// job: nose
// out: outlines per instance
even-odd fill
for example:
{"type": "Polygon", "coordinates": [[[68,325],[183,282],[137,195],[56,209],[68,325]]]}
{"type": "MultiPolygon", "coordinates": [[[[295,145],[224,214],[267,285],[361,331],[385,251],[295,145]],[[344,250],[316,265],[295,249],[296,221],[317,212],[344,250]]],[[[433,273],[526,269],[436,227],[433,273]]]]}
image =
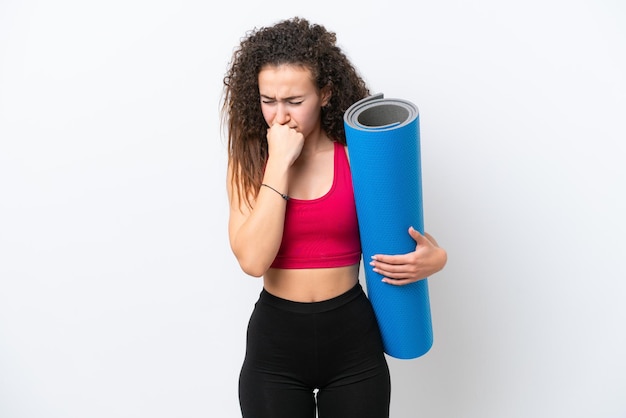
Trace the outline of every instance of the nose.
{"type": "Polygon", "coordinates": [[[275,120],[276,123],[283,125],[287,124],[290,120],[290,115],[287,106],[283,103],[278,103],[276,111],[275,120]]]}

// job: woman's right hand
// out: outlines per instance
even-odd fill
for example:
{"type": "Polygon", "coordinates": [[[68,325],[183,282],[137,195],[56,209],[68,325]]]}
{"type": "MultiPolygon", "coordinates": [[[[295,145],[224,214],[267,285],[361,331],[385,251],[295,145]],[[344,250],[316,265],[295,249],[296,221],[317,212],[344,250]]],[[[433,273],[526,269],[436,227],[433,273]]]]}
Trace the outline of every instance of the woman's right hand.
{"type": "Polygon", "coordinates": [[[271,158],[286,163],[288,167],[292,165],[300,155],[304,144],[304,135],[301,133],[285,124],[285,125],[274,123],[271,127],[267,129],[268,153],[271,158]]]}

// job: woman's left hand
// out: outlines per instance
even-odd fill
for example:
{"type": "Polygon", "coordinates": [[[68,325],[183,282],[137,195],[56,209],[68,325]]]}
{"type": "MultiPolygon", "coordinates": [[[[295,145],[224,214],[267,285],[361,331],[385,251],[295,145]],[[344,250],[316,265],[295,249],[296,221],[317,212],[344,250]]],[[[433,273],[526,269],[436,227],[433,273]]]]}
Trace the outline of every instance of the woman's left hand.
{"type": "Polygon", "coordinates": [[[433,237],[426,233],[423,235],[412,227],[410,227],[408,232],[416,242],[416,250],[410,253],[399,255],[373,255],[370,264],[374,271],[385,277],[381,281],[394,285],[404,285],[424,279],[441,270],[445,265],[447,261],[447,254],[445,250],[439,247],[437,243],[433,237]]]}

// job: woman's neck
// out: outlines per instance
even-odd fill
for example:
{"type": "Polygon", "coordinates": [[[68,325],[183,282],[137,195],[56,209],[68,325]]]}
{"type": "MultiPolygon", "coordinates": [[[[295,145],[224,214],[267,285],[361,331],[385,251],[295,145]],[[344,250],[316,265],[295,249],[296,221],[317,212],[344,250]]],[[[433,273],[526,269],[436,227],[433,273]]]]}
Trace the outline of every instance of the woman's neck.
{"type": "Polygon", "coordinates": [[[321,152],[327,151],[331,148],[333,143],[323,130],[319,129],[319,130],[306,137],[300,156],[305,158],[309,156],[317,154],[321,152]]]}

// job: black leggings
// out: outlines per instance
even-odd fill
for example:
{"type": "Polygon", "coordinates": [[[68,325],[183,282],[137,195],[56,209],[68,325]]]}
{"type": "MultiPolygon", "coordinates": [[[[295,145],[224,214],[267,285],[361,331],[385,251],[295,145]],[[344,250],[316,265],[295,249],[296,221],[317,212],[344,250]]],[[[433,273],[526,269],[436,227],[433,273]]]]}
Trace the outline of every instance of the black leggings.
{"type": "Polygon", "coordinates": [[[241,372],[239,384],[239,396],[242,413],[245,418],[315,418],[316,408],[320,418],[387,418],[389,414],[390,390],[390,378],[378,326],[370,302],[358,283],[353,289],[337,297],[322,302],[306,303],[293,302],[274,296],[263,290],[252,314],[248,329],[246,355],[241,372]]]}

